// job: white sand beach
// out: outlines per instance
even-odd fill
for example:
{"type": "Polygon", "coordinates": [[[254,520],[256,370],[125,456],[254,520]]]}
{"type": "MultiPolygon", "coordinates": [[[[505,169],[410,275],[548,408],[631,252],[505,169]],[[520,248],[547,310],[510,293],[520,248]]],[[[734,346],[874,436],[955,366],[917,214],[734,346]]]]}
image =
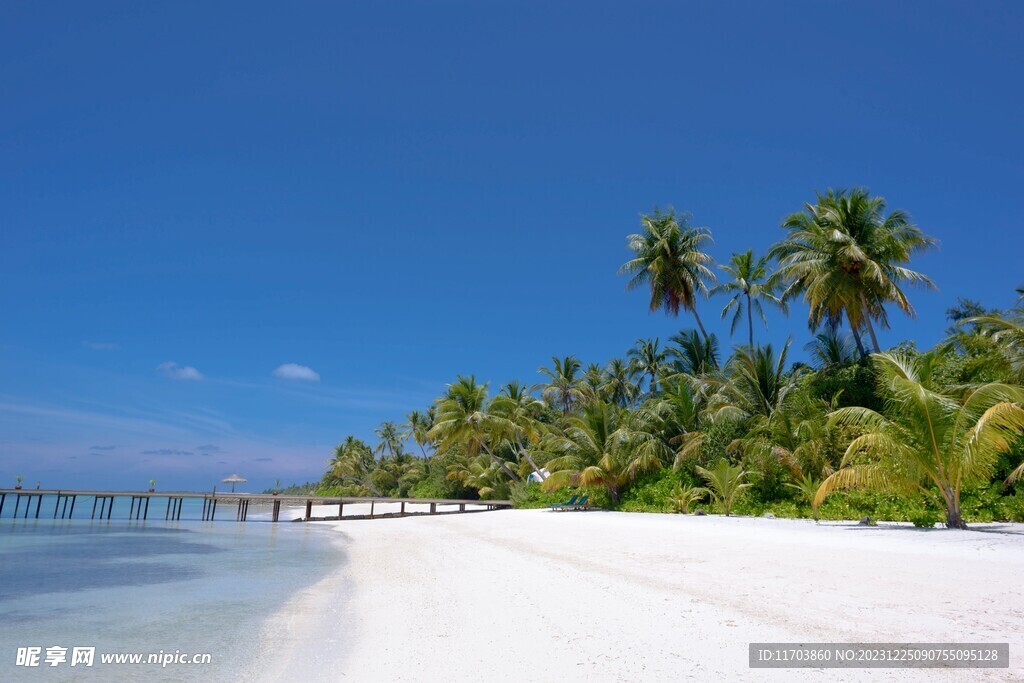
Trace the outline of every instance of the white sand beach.
{"type": "Polygon", "coordinates": [[[267,623],[252,677],[260,680],[387,681],[486,680],[528,681],[813,680],[1022,680],[1024,671],[1024,525],[979,525],[965,532],[886,525],[875,527],[806,521],[600,512],[562,513],[535,510],[331,523],[348,555],[347,565],[301,593],[267,623]],[[748,669],[748,642],[806,642],[1010,642],[1011,670],[748,669]]]}

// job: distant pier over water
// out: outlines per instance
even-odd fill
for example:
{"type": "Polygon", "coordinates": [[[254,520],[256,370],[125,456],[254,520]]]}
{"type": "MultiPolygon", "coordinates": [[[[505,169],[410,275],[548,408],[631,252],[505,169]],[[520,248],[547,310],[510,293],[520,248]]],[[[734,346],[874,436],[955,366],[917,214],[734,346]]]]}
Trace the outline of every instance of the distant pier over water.
{"type": "Polygon", "coordinates": [[[128,520],[147,520],[151,513],[156,520],[162,510],[166,521],[181,520],[183,502],[190,501],[201,502],[201,521],[247,521],[251,505],[270,511],[270,521],[281,521],[281,507],[304,509],[304,514],[292,521],[315,521],[372,519],[479,512],[513,507],[510,500],[477,500],[365,497],[329,497],[325,496],[230,493],[103,491],[80,490],[0,489],[0,518],[6,508],[11,511],[11,518],[40,518],[52,515],[52,519],[73,519],[80,497],[83,503],[78,508],[79,517],[84,518],[87,508],[89,519],[124,519],[126,511],[128,520]],[[337,507],[337,515],[313,516],[314,506],[337,507]],[[345,505],[361,505],[357,514],[345,514],[345,505]],[[218,505],[222,516],[217,519],[218,505]],[[378,506],[387,508],[378,512],[378,506]]]}

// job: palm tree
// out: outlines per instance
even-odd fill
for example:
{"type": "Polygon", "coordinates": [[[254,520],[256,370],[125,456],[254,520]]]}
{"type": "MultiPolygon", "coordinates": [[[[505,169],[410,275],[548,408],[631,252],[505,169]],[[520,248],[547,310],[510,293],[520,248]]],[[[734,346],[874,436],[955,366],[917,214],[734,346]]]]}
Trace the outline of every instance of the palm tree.
{"type": "Polygon", "coordinates": [[[633,361],[636,369],[642,374],[648,375],[648,390],[651,395],[657,393],[657,380],[667,359],[667,351],[659,347],[659,339],[637,339],[634,347],[629,350],[628,355],[633,361]]]}
{"type": "Polygon", "coordinates": [[[806,204],[803,212],[791,214],[781,226],[788,231],[786,238],[772,247],[770,255],[780,263],[776,276],[789,284],[783,294],[784,300],[800,294],[810,307],[809,324],[813,331],[826,322],[836,322],[845,314],[859,345],[860,331],[867,328],[876,354],[880,349],[872,320],[887,326],[886,303],[892,303],[912,317],[914,310],[901,285],[908,284],[934,288],[934,283],[926,276],[905,267],[912,255],[935,246],[935,241],[913,225],[905,211],[895,210],[885,216],[886,203],[882,197],[871,197],[867,190],[858,188],[851,191],[833,190],[818,194],[816,204],[806,204]]]}
{"type": "Polygon", "coordinates": [[[423,458],[428,459],[429,457],[425,450],[424,446],[432,442],[427,435],[433,424],[433,414],[435,409],[432,405],[426,413],[415,410],[411,411],[407,416],[407,420],[403,427],[403,439],[411,439],[420,447],[423,458]]]}
{"type": "Polygon", "coordinates": [[[838,489],[862,487],[893,491],[919,491],[946,511],[947,527],[967,528],[961,514],[960,496],[963,485],[986,479],[999,455],[1009,450],[1024,428],[1024,388],[998,383],[984,384],[959,397],[943,393],[934,385],[933,373],[942,354],[932,352],[913,358],[904,354],[881,353],[872,355],[879,377],[879,388],[889,397],[885,415],[863,407],[840,408],[829,415],[831,423],[860,430],[860,435],[851,442],[844,456],[841,468],[823,481],[813,503],[818,506],[830,492],[838,489]]]}
{"type": "Polygon", "coordinates": [[[1012,376],[1017,382],[1024,382],[1024,309],[1019,308],[1000,315],[991,315],[968,319],[963,322],[975,324],[980,332],[989,336],[998,346],[1012,376]]]}
{"type": "Polygon", "coordinates": [[[755,416],[770,417],[782,407],[790,391],[796,386],[800,371],[788,373],[785,368],[790,342],[787,342],[777,357],[770,344],[751,349],[740,347],[729,362],[726,380],[721,383],[719,392],[715,399],[716,412],[722,415],[729,413],[742,418],[755,416]]]}
{"type": "Polygon", "coordinates": [[[405,439],[399,426],[394,421],[385,421],[374,432],[377,437],[381,440],[380,449],[382,452],[386,451],[393,457],[397,456],[405,439]]]}
{"type": "Polygon", "coordinates": [[[354,483],[369,488],[374,495],[381,496],[381,492],[374,483],[372,476],[376,468],[376,464],[372,450],[362,441],[350,435],[340,444],[335,448],[332,459],[329,463],[329,470],[334,477],[341,481],[350,480],[354,483]]]}
{"type": "Polygon", "coordinates": [[[601,395],[601,392],[606,380],[605,372],[598,363],[589,363],[582,377],[582,388],[585,395],[583,399],[584,402],[588,401],[601,395]]]}
{"type": "Polygon", "coordinates": [[[515,473],[507,466],[506,462],[495,455],[488,442],[492,438],[494,426],[486,411],[487,393],[487,384],[476,384],[474,376],[467,377],[458,376],[456,382],[449,385],[446,394],[437,401],[437,415],[433,426],[427,433],[428,438],[437,441],[442,449],[459,447],[471,458],[476,457],[482,448],[511,481],[517,479],[515,473]]]}
{"type": "Polygon", "coordinates": [[[721,459],[711,470],[699,466],[695,469],[709,484],[708,491],[714,500],[722,506],[726,516],[730,515],[732,507],[743,491],[751,485],[743,480],[747,474],[740,466],[730,466],[727,460],[721,459]]]}
{"type": "Polygon", "coordinates": [[[622,488],[640,474],[661,469],[670,453],[666,445],[643,423],[630,421],[630,413],[619,407],[601,400],[585,407],[581,415],[567,419],[564,435],[554,435],[545,441],[545,450],[553,456],[546,465],[552,474],[543,483],[544,490],[552,490],[568,485],[589,487],[600,486],[607,490],[613,504],[618,503],[622,488]]]}
{"type": "Polygon", "coordinates": [[[677,450],[673,468],[680,469],[688,459],[699,454],[704,436],[700,430],[700,418],[703,405],[696,394],[691,390],[688,382],[681,378],[673,378],[665,382],[663,393],[655,400],[647,404],[642,408],[650,411],[660,422],[660,437],[677,450]]]}
{"type": "Polygon", "coordinates": [[[702,339],[696,330],[684,330],[669,338],[668,356],[675,361],[680,372],[697,377],[717,371],[719,367],[719,350],[717,336],[712,334],[708,337],[702,339]]]}
{"type": "Polygon", "coordinates": [[[520,457],[526,460],[532,472],[536,472],[541,476],[540,468],[531,455],[530,448],[539,444],[545,432],[541,417],[545,410],[545,404],[528,393],[519,382],[514,381],[505,385],[489,406],[489,412],[496,432],[500,432],[502,436],[514,444],[514,449],[520,457]]]}
{"type": "Polygon", "coordinates": [[[711,289],[711,294],[723,293],[733,295],[722,310],[723,320],[731,312],[733,313],[730,334],[734,333],[739,322],[745,311],[748,324],[748,345],[754,347],[753,328],[753,311],[757,312],[767,329],[767,321],[763,307],[763,302],[787,312],[787,304],[775,295],[776,284],[769,276],[769,258],[765,256],[755,258],[753,249],[742,253],[733,254],[728,265],[718,266],[732,276],[732,281],[722,283],[711,289]]]}
{"type": "Polygon", "coordinates": [[[639,386],[633,381],[638,371],[636,364],[619,358],[613,358],[608,364],[604,372],[604,382],[601,388],[601,395],[608,401],[624,407],[632,404],[639,392],[639,386]]]}
{"type": "Polygon", "coordinates": [[[848,336],[840,333],[835,326],[827,326],[825,332],[817,334],[812,342],[805,345],[805,349],[811,357],[816,368],[821,369],[854,362],[855,354],[852,343],[848,336]]]}
{"type": "Polygon", "coordinates": [[[559,407],[564,415],[568,415],[586,398],[585,384],[582,377],[578,374],[581,368],[581,362],[571,355],[563,358],[552,357],[552,368],[540,367],[537,372],[547,375],[551,381],[547,384],[539,384],[533,388],[541,390],[543,398],[553,405],[559,407]]]}
{"type": "Polygon", "coordinates": [[[650,287],[650,311],[663,310],[673,316],[678,316],[680,309],[692,312],[704,338],[708,336],[696,308],[696,298],[709,292],[705,281],[714,282],[715,276],[708,266],[712,261],[711,257],[702,251],[702,246],[711,240],[710,232],[705,228],[689,227],[689,214],[677,214],[671,209],[665,214],[656,209],[654,213],[641,216],[642,232],[628,236],[627,243],[634,256],[621,267],[619,273],[631,276],[626,288],[631,290],[646,285],[650,287]]]}

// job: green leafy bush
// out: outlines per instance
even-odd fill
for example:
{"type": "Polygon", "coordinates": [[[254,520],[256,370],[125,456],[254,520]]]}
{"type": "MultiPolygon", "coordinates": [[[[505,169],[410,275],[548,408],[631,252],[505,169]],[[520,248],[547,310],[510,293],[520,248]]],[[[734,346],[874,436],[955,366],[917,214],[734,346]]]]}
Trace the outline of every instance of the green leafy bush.
{"type": "Polygon", "coordinates": [[[564,487],[547,492],[543,491],[539,483],[516,482],[510,488],[510,498],[515,508],[526,509],[544,508],[556,503],[566,502],[575,493],[570,487],[564,487]]]}
{"type": "Polygon", "coordinates": [[[817,372],[810,381],[810,390],[816,398],[828,400],[839,393],[838,407],[861,406],[881,411],[882,403],[877,395],[875,375],[870,364],[858,362],[823,369],[817,372]]]}

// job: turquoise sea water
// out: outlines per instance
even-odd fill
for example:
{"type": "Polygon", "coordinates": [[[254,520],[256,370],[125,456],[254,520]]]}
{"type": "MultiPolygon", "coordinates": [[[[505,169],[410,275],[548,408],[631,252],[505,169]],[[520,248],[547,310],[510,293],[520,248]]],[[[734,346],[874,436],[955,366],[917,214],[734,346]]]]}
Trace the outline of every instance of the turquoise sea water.
{"type": "MultiPolygon", "coordinates": [[[[9,500],[0,522],[0,681],[43,680],[237,680],[256,648],[263,620],[283,605],[291,595],[340,567],[344,556],[332,531],[301,523],[235,522],[233,509],[223,513],[231,521],[199,522],[199,508],[185,507],[181,522],[165,522],[163,507],[156,515],[151,504],[149,521],[128,521],[128,502],[115,508],[112,520],[52,519],[54,501],[45,499],[40,519],[30,518],[13,519],[9,500]],[[203,665],[103,665],[100,660],[101,653],[211,653],[213,662],[203,665]],[[96,647],[93,667],[70,666],[73,647],[96,647]],[[17,666],[18,647],[42,647],[39,667],[17,666]],[[66,647],[68,662],[50,668],[45,662],[47,647],[66,647]]],[[[80,498],[74,514],[88,517],[93,501],[80,498]]]]}

